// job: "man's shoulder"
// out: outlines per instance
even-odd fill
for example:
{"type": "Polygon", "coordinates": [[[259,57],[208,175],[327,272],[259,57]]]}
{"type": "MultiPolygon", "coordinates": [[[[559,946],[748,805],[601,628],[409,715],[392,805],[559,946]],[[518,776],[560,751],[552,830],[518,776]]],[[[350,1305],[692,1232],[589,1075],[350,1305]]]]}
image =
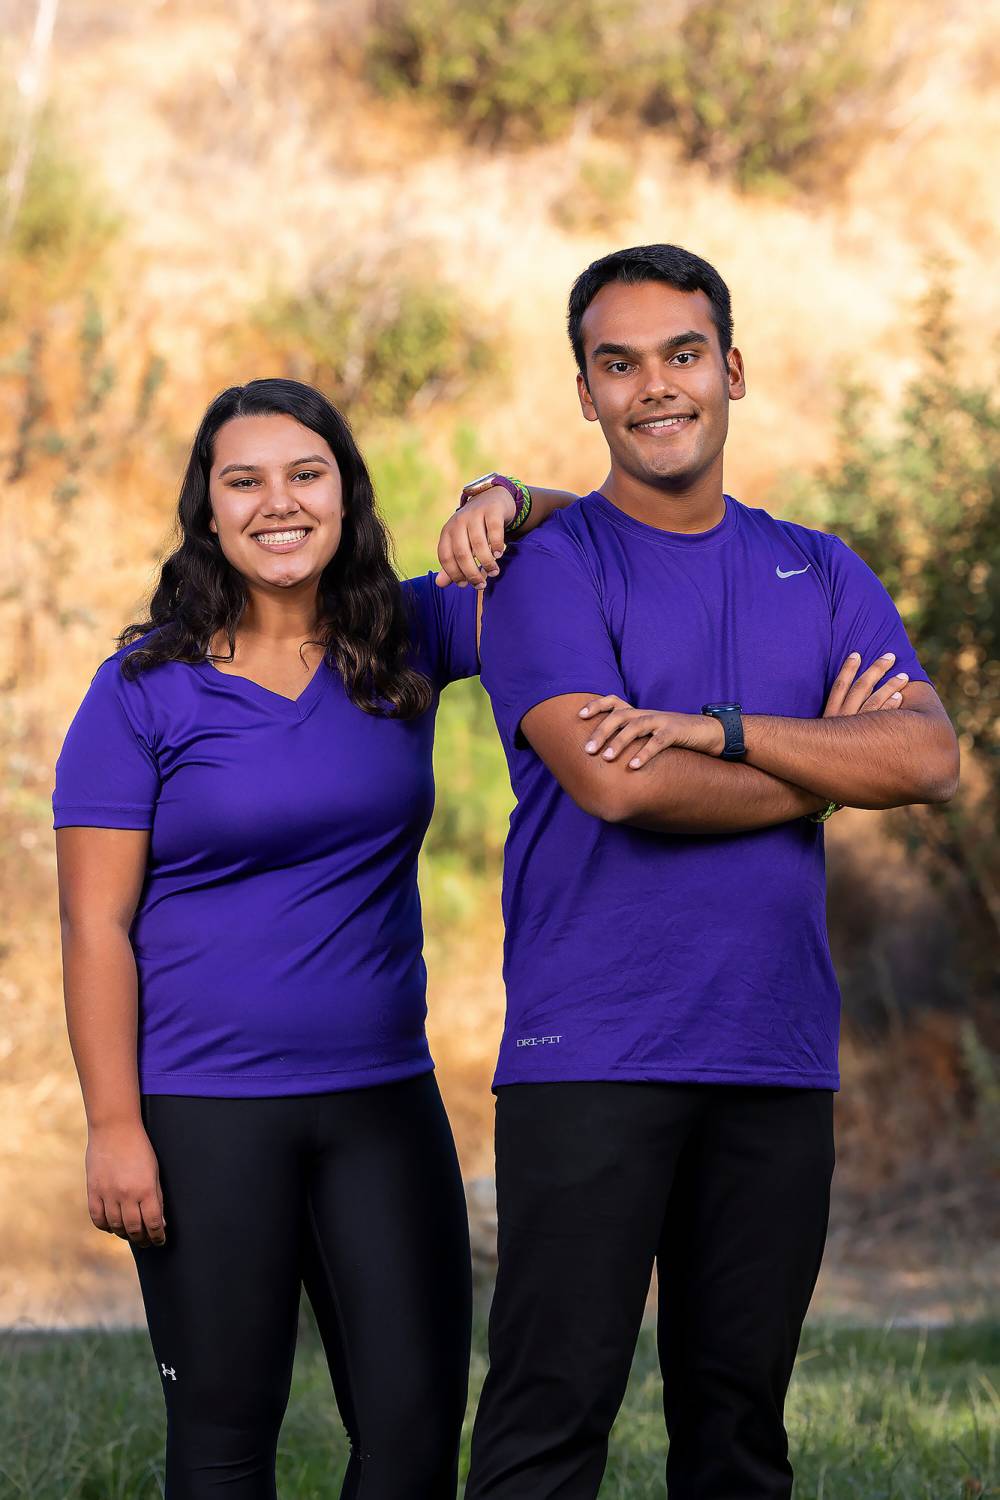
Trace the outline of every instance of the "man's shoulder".
{"type": "Polygon", "coordinates": [[[522,539],[512,542],[509,549],[511,559],[522,556],[552,559],[589,569],[588,559],[593,550],[591,495],[585,495],[550,515],[543,524],[522,539]]]}
{"type": "Polygon", "coordinates": [[[845,545],[840,537],[833,533],[784,518],[775,516],[761,507],[755,507],[739,502],[748,523],[764,540],[769,541],[784,539],[807,554],[818,563],[825,563],[837,549],[845,545]]]}

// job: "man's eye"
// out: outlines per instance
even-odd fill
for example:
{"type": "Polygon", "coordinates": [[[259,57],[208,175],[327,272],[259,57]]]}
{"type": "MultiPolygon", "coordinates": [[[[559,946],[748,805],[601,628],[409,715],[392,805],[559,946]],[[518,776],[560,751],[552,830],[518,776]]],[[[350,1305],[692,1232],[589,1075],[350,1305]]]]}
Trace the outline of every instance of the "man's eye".
{"type": "Polygon", "coordinates": [[[630,369],[631,367],[628,362],[622,361],[616,361],[609,364],[608,369],[611,371],[622,371],[630,369]]]}
{"type": "Polygon", "coordinates": [[[683,351],[674,356],[675,360],[680,360],[689,361],[697,358],[696,354],[692,351],[683,351]]]}

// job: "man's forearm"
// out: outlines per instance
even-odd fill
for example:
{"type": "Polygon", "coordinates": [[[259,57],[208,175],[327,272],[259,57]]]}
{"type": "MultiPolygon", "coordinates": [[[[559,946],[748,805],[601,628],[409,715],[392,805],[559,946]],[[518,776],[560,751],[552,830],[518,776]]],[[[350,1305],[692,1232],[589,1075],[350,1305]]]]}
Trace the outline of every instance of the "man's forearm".
{"type": "Polygon", "coordinates": [[[811,790],[825,800],[871,809],[947,800],[954,792],[957,776],[957,747],[951,726],[945,717],[901,708],[891,713],[875,713],[815,719],[803,719],[756,715],[743,715],[746,764],[811,790]]]}
{"type": "Polygon", "coordinates": [[[669,748],[637,772],[609,766],[609,797],[600,815],[611,821],[661,832],[680,834],[713,834],[751,831],[784,823],[823,809],[830,800],[744,763],[724,761],[686,749],[669,748]]]}

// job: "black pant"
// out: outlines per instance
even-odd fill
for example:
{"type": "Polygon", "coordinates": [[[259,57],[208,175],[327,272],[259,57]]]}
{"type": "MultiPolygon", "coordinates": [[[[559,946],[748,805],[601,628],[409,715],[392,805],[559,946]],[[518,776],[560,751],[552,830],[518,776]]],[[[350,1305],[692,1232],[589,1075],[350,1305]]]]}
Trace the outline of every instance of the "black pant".
{"type": "Polygon", "coordinates": [[[468,1500],[591,1500],[598,1493],[607,1458],[608,1435],[624,1394],[655,1259],[659,1274],[658,1342],[668,1434],[667,1483],[671,1500],[788,1500],[792,1483],[782,1409],[800,1334],[825,1242],[833,1161],[832,1095],[829,1091],[700,1085],[582,1082],[509,1086],[498,1089],[496,1135],[500,1263],[490,1322],[490,1365],[473,1434],[468,1500]]]}
{"type": "Polygon", "coordinates": [[[398,1083],[323,1095],[246,1099],[143,1096],[144,1121],[159,1161],[167,1224],[167,1246],[134,1251],[152,1343],[167,1402],[167,1500],[275,1500],[275,1448],[290,1386],[301,1283],[314,1307],[351,1453],[342,1500],[446,1500],[456,1494],[459,1439],[466,1405],[471,1319],[471,1266],[465,1201],[453,1139],[432,1073],[398,1083]]]}

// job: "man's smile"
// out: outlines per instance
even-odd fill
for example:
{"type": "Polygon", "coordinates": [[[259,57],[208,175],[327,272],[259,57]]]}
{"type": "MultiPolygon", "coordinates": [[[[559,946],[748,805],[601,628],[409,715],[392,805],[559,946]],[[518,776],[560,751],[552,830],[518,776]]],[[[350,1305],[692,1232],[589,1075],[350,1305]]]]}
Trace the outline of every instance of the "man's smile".
{"type": "Polygon", "coordinates": [[[632,424],[632,430],[645,435],[670,435],[686,429],[688,425],[697,418],[693,414],[678,414],[674,415],[646,418],[632,424]]]}

